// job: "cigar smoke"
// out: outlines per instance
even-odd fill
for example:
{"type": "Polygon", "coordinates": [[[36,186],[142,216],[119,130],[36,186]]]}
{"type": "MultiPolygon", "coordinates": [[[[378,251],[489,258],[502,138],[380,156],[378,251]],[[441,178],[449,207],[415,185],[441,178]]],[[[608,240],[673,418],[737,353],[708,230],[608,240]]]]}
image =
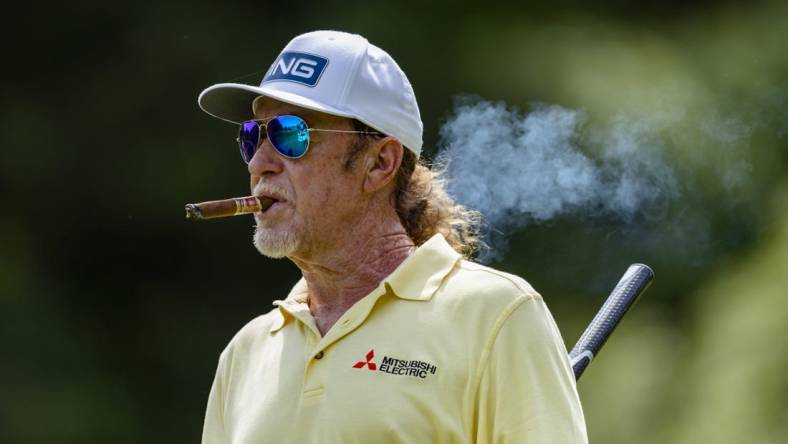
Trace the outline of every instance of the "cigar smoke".
{"type": "MultiPolygon", "coordinates": [[[[620,115],[602,124],[591,124],[585,112],[554,105],[535,105],[528,114],[504,104],[464,97],[457,100],[453,114],[442,126],[438,162],[445,163],[449,192],[460,203],[480,211],[486,220],[485,237],[491,248],[479,258],[483,261],[500,259],[505,252],[507,236],[531,223],[541,223],[560,216],[611,219],[623,224],[661,217],[666,209],[686,191],[677,174],[677,166],[666,153],[665,132],[683,121],[680,114],[672,113],[644,120],[620,115]]],[[[713,116],[706,119],[700,129],[719,139],[715,141],[724,156],[726,147],[732,147],[747,134],[746,126],[737,121],[713,116]]],[[[733,156],[719,165],[721,186],[732,190],[746,182],[751,168],[746,160],[733,156]]],[[[682,160],[686,162],[709,162],[689,155],[682,160]]]]}

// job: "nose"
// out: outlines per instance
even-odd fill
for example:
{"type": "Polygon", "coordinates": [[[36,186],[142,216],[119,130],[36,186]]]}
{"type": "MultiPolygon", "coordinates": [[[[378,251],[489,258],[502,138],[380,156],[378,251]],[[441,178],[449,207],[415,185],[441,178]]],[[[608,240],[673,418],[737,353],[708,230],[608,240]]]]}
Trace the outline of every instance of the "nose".
{"type": "Polygon", "coordinates": [[[275,149],[271,145],[269,140],[265,138],[258,147],[254,155],[248,165],[248,170],[252,178],[281,173],[283,165],[281,157],[275,153],[275,149]]]}

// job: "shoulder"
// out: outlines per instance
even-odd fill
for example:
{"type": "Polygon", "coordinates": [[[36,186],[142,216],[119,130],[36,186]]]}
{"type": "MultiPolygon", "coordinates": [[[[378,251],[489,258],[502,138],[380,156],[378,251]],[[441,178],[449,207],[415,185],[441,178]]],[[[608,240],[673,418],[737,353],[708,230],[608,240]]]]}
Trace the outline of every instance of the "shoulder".
{"type": "Polygon", "coordinates": [[[267,313],[259,316],[246,323],[231,339],[222,354],[223,357],[239,353],[244,353],[267,339],[271,330],[282,318],[280,310],[276,307],[267,313]]]}
{"type": "Polygon", "coordinates": [[[527,300],[534,299],[541,300],[541,296],[526,280],[521,277],[470,261],[461,260],[447,278],[445,282],[445,292],[457,298],[467,299],[479,303],[490,304],[519,305],[527,300]]]}
{"type": "Polygon", "coordinates": [[[567,365],[566,351],[561,334],[549,309],[541,296],[526,280],[521,277],[469,261],[461,261],[452,283],[447,282],[447,289],[451,288],[463,300],[464,312],[469,313],[476,318],[485,320],[483,325],[476,324],[487,332],[482,362],[486,362],[488,354],[496,351],[503,356],[524,353],[531,358],[538,356],[542,358],[549,356],[551,360],[567,365]]]}
{"type": "Polygon", "coordinates": [[[466,326],[462,331],[470,333],[479,340],[488,341],[496,336],[501,327],[514,312],[528,305],[543,304],[542,297],[526,280],[521,277],[470,261],[460,260],[444,279],[438,291],[434,296],[434,302],[438,313],[443,313],[455,325],[466,326]]]}

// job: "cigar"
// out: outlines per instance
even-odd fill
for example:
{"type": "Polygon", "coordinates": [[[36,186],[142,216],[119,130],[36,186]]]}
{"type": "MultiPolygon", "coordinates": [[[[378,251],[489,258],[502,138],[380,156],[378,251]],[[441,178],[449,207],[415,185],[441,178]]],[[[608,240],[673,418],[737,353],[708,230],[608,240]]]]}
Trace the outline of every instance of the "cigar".
{"type": "Polygon", "coordinates": [[[186,218],[196,220],[233,216],[258,212],[267,210],[276,200],[266,197],[261,197],[250,196],[246,197],[234,198],[221,200],[185,204],[186,218]]]}

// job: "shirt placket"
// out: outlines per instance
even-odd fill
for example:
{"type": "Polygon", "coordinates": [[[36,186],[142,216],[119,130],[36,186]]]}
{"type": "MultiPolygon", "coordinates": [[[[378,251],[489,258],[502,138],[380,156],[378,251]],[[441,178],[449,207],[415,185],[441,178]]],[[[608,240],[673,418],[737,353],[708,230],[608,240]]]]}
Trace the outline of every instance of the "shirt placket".
{"type": "Polygon", "coordinates": [[[389,288],[382,284],[375,291],[358,302],[345,312],[322,338],[306,303],[294,301],[284,301],[281,306],[296,319],[301,322],[299,326],[306,338],[306,361],[302,383],[302,401],[307,405],[312,404],[322,399],[325,391],[325,376],[327,367],[330,363],[330,348],[343,338],[357,329],[366,321],[379,298],[386,294],[389,288]]]}

